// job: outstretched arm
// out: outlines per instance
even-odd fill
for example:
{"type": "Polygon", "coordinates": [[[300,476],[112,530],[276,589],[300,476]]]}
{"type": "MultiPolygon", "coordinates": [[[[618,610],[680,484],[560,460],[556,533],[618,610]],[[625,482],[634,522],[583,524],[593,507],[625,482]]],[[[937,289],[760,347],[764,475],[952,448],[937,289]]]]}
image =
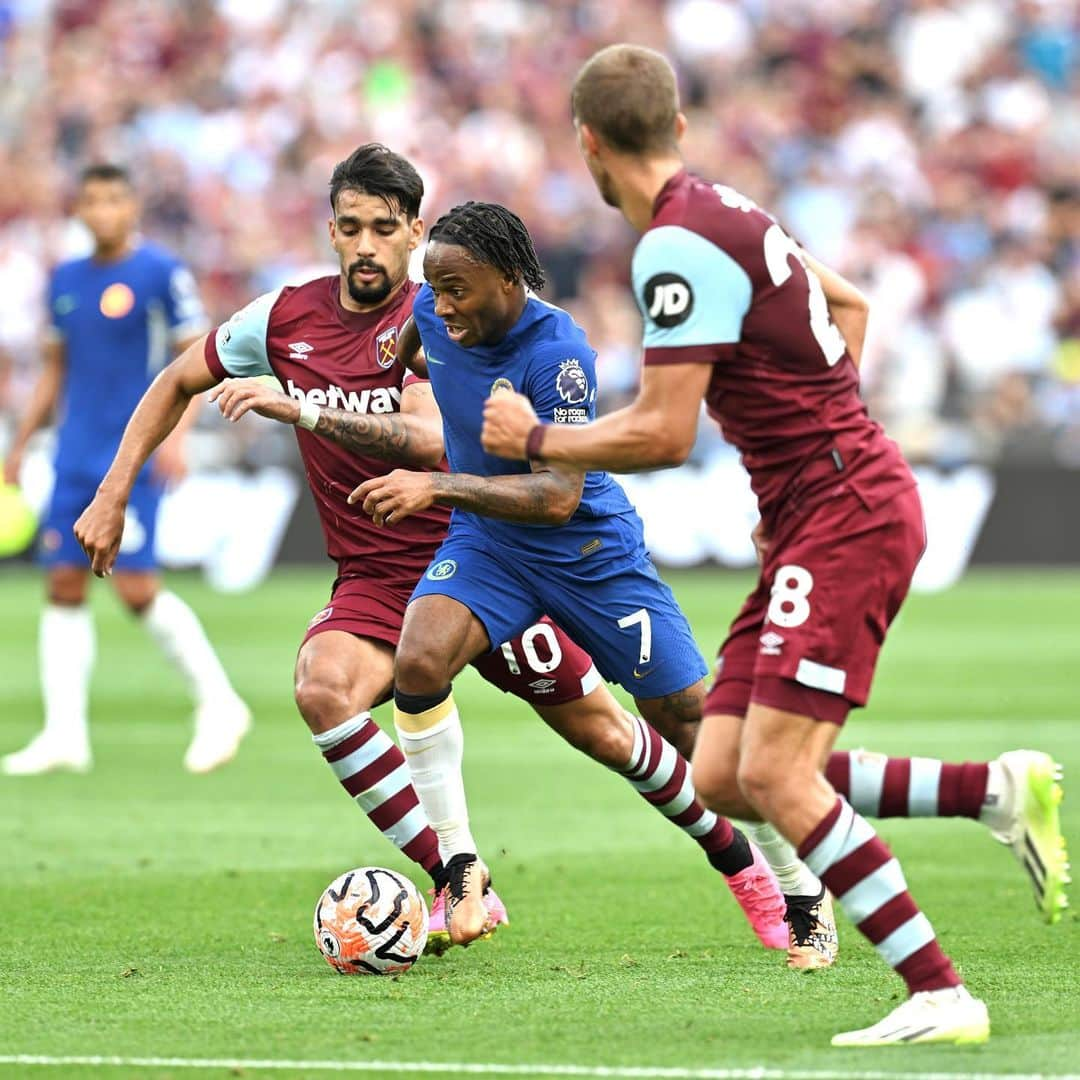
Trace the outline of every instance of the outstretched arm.
{"type": "Polygon", "coordinates": [[[605,470],[624,473],[679,465],[686,460],[695,442],[700,406],[713,368],[706,363],[678,363],[645,366],[638,398],[628,406],[585,425],[541,425],[527,397],[507,393],[490,396],[485,405],[482,441],[486,452],[513,459],[530,459],[576,467],[580,470],[605,470]]]}
{"type": "Polygon", "coordinates": [[[393,463],[425,467],[437,467],[444,454],[441,417],[429,385],[425,383],[414,383],[403,389],[400,413],[366,414],[333,408],[305,405],[259,379],[237,379],[224,381],[211,397],[225,417],[234,422],[250,411],[285,424],[299,425],[342,446],[355,454],[379,458],[393,463]]]}
{"type": "Polygon", "coordinates": [[[125,507],[138,474],[152,452],[177,425],[193,397],[215,385],[218,380],[208,369],[204,355],[205,335],[192,344],[156,377],[130,418],[113,462],[101,483],[93,500],[76,522],[73,531],[89,557],[93,572],[99,577],[111,572],[121,540],[125,507]]]}
{"type": "Polygon", "coordinates": [[[580,503],[584,482],[584,473],[572,468],[534,465],[532,473],[488,477],[453,473],[419,473],[401,470],[364,482],[349,497],[349,503],[362,502],[364,511],[379,525],[398,524],[407,517],[437,504],[452,506],[485,516],[519,523],[539,525],[561,525],[570,520],[580,503]]]}

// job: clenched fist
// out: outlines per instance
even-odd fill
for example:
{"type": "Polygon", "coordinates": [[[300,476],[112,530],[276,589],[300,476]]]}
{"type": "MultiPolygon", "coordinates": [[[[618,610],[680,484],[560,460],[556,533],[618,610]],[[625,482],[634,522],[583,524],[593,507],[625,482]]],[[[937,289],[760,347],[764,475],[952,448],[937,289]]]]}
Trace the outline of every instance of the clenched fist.
{"type": "Polygon", "coordinates": [[[505,391],[491,395],[485,403],[481,439],[483,448],[487,453],[513,460],[527,460],[528,456],[526,446],[529,434],[539,421],[529,399],[521,394],[505,391]]]}

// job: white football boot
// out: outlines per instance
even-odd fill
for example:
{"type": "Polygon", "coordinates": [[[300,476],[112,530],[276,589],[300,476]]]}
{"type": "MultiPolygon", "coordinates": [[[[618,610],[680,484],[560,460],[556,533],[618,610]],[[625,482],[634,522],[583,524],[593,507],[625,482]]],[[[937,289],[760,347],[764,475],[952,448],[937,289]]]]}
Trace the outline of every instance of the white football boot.
{"type": "Polygon", "coordinates": [[[882,1020],[868,1028],[837,1034],[831,1039],[831,1045],[838,1047],[866,1047],[928,1043],[972,1044],[987,1042],[990,1032],[990,1022],[985,1004],[969,994],[964,986],[918,992],[893,1010],[882,1020]]]}
{"type": "Polygon", "coordinates": [[[59,771],[86,773],[92,768],[92,757],[89,744],[82,740],[63,740],[43,730],[24,748],[0,759],[0,772],[8,776],[30,776],[59,771]]]}
{"type": "Polygon", "coordinates": [[[183,763],[186,770],[197,775],[208,773],[232,760],[236,755],[241,741],[250,730],[252,725],[251,711],[238,696],[200,706],[195,713],[195,734],[185,754],[183,763]]]}
{"type": "Polygon", "coordinates": [[[1063,797],[1061,767],[1046,753],[1029,750],[1017,750],[1004,753],[991,763],[987,802],[979,819],[989,827],[994,838],[1009,847],[1032,881],[1036,904],[1046,922],[1057,923],[1068,905],[1066,886],[1070,883],[1068,859],[1064,836],[1061,831],[1058,807],[1063,797]]]}

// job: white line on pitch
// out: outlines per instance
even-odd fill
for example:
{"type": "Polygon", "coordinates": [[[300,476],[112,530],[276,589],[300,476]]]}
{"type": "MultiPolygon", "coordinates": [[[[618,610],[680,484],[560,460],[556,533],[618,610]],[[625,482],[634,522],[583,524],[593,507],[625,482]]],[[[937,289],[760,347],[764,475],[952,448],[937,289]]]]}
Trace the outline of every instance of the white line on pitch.
{"type": "Polygon", "coordinates": [[[460,1075],[584,1077],[617,1080],[1080,1080],[1080,1074],[916,1072],[805,1070],[761,1067],[724,1069],[710,1068],[587,1066],[567,1064],[519,1064],[434,1062],[228,1059],[208,1059],[164,1057],[78,1056],[21,1055],[0,1055],[0,1065],[72,1067],[101,1067],[275,1070],[378,1073],[423,1073],[460,1075]]]}

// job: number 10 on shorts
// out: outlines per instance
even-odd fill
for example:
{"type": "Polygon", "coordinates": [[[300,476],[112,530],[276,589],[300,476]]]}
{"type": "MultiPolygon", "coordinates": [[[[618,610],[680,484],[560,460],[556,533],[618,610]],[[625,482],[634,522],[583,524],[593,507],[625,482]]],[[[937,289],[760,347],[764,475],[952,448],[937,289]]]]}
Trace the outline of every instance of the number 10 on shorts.
{"type": "Polygon", "coordinates": [[[771,598],[767,614],[768,621],[778,627],[790,629],[802,625],[810,615],[811,609],[808,597],[813,588],[813,578],[810,572],[801,566],[790,564],[780,567],[776,573],[771,591],[771,598]]]}

